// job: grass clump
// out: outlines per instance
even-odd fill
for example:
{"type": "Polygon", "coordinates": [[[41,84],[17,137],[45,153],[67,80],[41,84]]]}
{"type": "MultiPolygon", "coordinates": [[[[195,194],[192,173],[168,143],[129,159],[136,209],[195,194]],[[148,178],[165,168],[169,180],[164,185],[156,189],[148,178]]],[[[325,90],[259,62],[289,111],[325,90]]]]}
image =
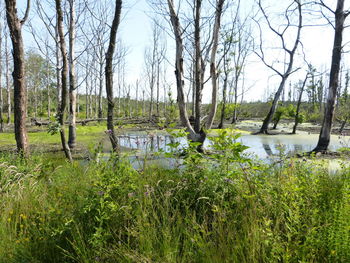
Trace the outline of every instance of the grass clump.
{"type": "Polygon", "coordinates": [[[182,168],[166,169],[147,166],[142,170],[134,170],[127,161],[114,157],[104,162],[84,164],[76,163],[70,164],[62,160],[48,160],[43,157],[35,157],[26,161],[7,156],[0,158],[0,262],[186,262],[350,262],[350,256],[350,184],[349,169],[330,175],[326,170],[299,160],[286,160],[274,165],[262,164],[242,154],[245,147],[226,134],[221,134],[215,140],[214,153],[207,157],[194,151],[196,145],[188,147],[182,168]]]}

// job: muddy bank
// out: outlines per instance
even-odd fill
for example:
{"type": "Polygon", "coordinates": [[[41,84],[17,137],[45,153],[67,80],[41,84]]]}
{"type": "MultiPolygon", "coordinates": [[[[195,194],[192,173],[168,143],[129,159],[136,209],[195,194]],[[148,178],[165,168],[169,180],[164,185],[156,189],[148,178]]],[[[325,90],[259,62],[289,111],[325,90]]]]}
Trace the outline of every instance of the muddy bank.
{"type": "MultiPolygon", "coordinates": [[[[262,121],[254,119],[250,120],[243,120],[234,125],[232,124],[227,124],[226,127],[234,127],[248,132],[255,133],[259,131],[262,124],[262,121]]],[[[298,125],[297,134],[319,134],[321,128],[321,124],[309,123],[302,123],[298,125]]],[[[276,129],[271,129],[270,131],[273,135],[274,133],[281,134],[288,134],[292,132],[293,128],[294,122],[288,121],[281,121],[276,129]]],[[[332,134],[339,135],[340,125],[341,124],[335,123],[332,130],[332,134]]],[[[343,134],[350,135],[350,127],[347,127],[343,130],[343,134]]]]}

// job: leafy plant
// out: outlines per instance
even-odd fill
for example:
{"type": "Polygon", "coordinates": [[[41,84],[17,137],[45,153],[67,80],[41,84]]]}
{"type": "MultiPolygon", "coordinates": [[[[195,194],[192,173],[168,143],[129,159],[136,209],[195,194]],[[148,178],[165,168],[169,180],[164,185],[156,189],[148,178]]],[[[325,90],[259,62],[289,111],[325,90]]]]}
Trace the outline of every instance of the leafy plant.
{"type": "Polygon", "coordinates": [[[48,126],[47,131],[50,135],[54,135],[59,133],[61,129],[61,126],[58,120],[58,115],[56,115],[54,121],[49,122],[48,126]]]}

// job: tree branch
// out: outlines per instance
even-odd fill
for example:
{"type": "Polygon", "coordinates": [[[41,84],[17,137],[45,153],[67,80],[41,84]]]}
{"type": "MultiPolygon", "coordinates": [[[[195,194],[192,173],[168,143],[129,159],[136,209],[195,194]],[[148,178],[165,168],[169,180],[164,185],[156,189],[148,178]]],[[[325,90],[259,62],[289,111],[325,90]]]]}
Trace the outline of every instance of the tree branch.
{"type": "Polygon", "coordinates": [[[27,6],[24,17],[23,18],[20,22],[22,26],[24,23],[25,23],[28,18],[30,9],[30,0],[27,0],[27,6]]]}

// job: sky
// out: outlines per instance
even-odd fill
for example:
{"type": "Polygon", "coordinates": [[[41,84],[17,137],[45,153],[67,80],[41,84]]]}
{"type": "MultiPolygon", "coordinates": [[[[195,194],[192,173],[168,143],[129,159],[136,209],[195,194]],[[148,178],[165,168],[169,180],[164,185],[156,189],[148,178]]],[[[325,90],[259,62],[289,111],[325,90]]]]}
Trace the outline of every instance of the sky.
{"type": "MultiPolygon", "coordinates": [[[[144,53],[146,46],[150,45],[152,33],[151,25],[155,10],[150,7],[146,0],[134,0],[130,1],[123,1],[122,18],[118,34],[124,45],[128,48],[126,72],[127,74],[126,79],[129,84],[134,84],[136,79],[140,79],[141,84],[146,85],[146,81],[143,75],[144,67],[144,53]]],[[[330,63],[334,32],[331,26],[308,26],[303,28],[302,33],[302,39],[303,47],[307,60],[319,69],[328,70],[330,63]]],[[[275,74],[264,66],[256,55],[251,55],[245,70],[245,87],[252,87],[245,95],[245,100],[253,101],[264,100],[277,88],[280,78],[275,76],[275,74]]],[[[277,41],[268,30],[264,30],[263,35],[267,54],[272,60],[277,59],[281,60],[280,54],[276,48],[277,41]]],[[[173,60],[175,52],[174,47],[174,40],[170,37],[167,39],[168,47],[167,53],[169,60],[167,80],[174,85],[175,77],[173,73],[173,60]]],[[[263,3],[272,18],[281,8],[281,0],[264,0],[263,3]]],[[[255,12],[251,5],[254,0],[243,0],[242,12],[250,15],[255,12]]],[[[290,81],[294,83],[303,78],[306,70],[302,69],[291,76],[290,81]]],[[[206,85],[203,99],[206,103],[210,101],[211,86],[206,85]]],[[[304,23],[309,25],[317,23],[315,17],[305,20],[304,23]]],[[[344,44],[349,40],[349,33],[345,30],[344,44]]],[[[331,7],[335,8],[335,0],[327,0],[331,7]]],[[[295,65],[297,67],[303,64],[301,59],[297,59],[295,65]]],[[[348,59],[347,53],[343,57],[343,61],[346,66],[348,59]]],[[[24,1],[19,1],[19,10],[23,9],[24,1]]],[[[252,23],[253,31],[257,32],[257,26],[252,23]]],[[[30,42],[26,47],[34,45],[30,42]]],[[[175,86],[173,92],[175,95],[175,86]]],[[[33,11],[30,16],[34,14],[33,11]]]]}
{"type": "MultiPolygon", "coordinates": [[[[136,0],[131,5],[124,8],[125,15],[121,23],[120,37],[126,45],[130,47],[130,51],[127,58],[129,79],[131,80],[138,77],[143,68],[143,62],[142,62],[145,46],[149,44],[151,40],[151,17],[154,11],[149,6],[145,0],[136,0]]],[[[320,70],[327,70],[330,66],[334,32],[331,26],[307,26],[302,29],[302,39],[303,47],[307,60],[320,70]]],[[[266,91],[267,85],[270,95],[277,87],[281,79],[263,65],[257,56],[251,55],[245,74],[247,87],[254,85],[246,94],[245,99],[254,101],[266,99],[266,91]]],[[[275,3],[281,3],[279,0],[262,1],[271,13],[278,12],[280,6],[275,3]]],[[[303,78],[306,70],[302,69],[289,78],[293,83],[303,78]]],[[[245,0],[243,9],[251,11],[252,0],[245,0]]],[[[205,94],[210,94],[210,86],[208,86],[204,92],[204,100],[208,102],[211,96],[205,94]]],[[[266,48],[276,47],[277,39],[273,39],[271,43],[265,42],[266,48]]],[[[304,24],[309,25],[314,24],[316,20],[313,16],[311,20],[305,18],[304,24]]],[[[296,59],[295,67],[303,66],[301,59],[296,59]]],[[[272,33],[265,31],[263,37],[268,38],[272,33]]],[[[174,50],[169,49],[168,55],[174,57],[174,50]]],[[[330,6],[335,7],[335,0],[329,2],[330,6]]],[[[347,55],[343,55],[343,62],[348,61],[347,55]]],[[[172,73],[169,78],[173,77],[175,81],[175,78],[172,73]]],[[[344,36],[348,35],[345,29],[344,36]]],[[[168,42],[175,41],[169,38],[168,42]]],[[[271,53],[271,58],[275,55],[271,53]]],[[[320,21],[316,23],[324,23],[320,21]]],[[[170,72],[174,72],[171,68],[170,72]]]]}

